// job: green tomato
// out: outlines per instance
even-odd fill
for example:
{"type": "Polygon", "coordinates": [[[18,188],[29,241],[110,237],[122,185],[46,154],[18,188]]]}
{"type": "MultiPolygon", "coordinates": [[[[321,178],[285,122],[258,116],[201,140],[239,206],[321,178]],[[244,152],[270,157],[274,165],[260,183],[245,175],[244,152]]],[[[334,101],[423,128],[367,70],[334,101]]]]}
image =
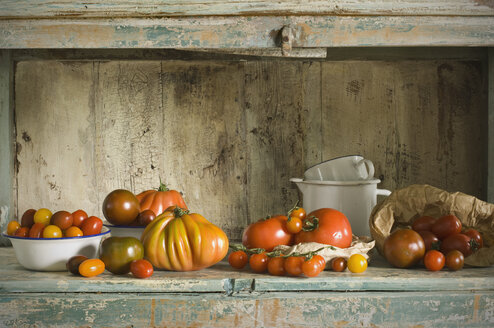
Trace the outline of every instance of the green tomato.
{"type": "Polygon", "coordinates": [[[107,270],[115,274],[125,274],[130,272],[130,265],[132,261],[142,259],[144,255],[144,248],[141,242],[137,238],[131,237],[111,237],[104,240],[101,244],[99,252],[99,257],[104,263],[107,270]]]}

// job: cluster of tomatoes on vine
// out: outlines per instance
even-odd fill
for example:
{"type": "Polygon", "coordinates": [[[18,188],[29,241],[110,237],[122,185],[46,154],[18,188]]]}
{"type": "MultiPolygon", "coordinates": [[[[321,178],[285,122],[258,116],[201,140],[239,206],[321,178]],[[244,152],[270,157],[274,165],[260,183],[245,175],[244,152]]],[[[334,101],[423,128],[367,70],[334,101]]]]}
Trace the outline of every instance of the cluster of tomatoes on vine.
{"type": "Polygon", "coordinates": [[[445,266],[454,271],[462,269],[464,265],[464,259],[483,247],[483,238],[479,231],[472,228],[464,229],[461,221],[454,215],[449,214],[439,218],[435,218],[430,216],[422,216],[416,219],[412,222],[411,229],[401,229],[394,232],[385,240],[383,247],[385,258],[393,265],[397,267],[404,268],[410,267],[422,261],[427,269],[431,271],[437,271],[442,270],[445,266]]]}

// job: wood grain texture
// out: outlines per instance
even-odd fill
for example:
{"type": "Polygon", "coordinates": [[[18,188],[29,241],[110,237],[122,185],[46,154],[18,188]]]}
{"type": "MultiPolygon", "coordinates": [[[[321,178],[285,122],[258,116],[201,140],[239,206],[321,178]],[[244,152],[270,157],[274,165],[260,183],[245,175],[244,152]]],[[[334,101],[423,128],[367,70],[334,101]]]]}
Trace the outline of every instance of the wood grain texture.
{"type": "Polygon", "coordinates": [[[444,16],[429,17],[423,16],[278,16],[226,17],[222,16],[208,17],[201,17],[153,18],[50,19],[34,20],[0,20],[0,48],[24,49],[29,48],[172,48],[181,49],[222,48],[242,49],[248,48],[271,48],[279,46],[279,32],[283,26],[291,26],[297,33],[292,46],[306,48],[330,47],[413,46],[494,46],[494,16],[468,16],[455,18],[444,16]]]}
{"type": "Polygon", "coordinates": [[[23,0],[19,1],[9,0],[3,0],[0,6],[0,18],[38,18],[61,17],[71,18],[104,17],[141,17],[150,16],[154,17],[218,15],[253,15],[257,14],[270,15],[295,15],[299,14],[322,15],[347,15],[351,14],[360,15],[456,15],[460,16],[479,15],[494,15],[494,4],[490,0],[481,1],[469,0],[437,1],[415,0],[400,1],[384,0],[375,0],[363,2],[356,0],[347,0],[335,2],[321,1],[302,2],[293,0],[285,0],[273,2],[254,0],[241,0],[233,2],[224,0],[209,0],[195,1],[185,0],[164,2],[156,0],[148,1],[136,0],[130,1],[114,0],[97,3],[62,0],[53,1],[45,0],[23,0]]]}
{"type": "Polygon", "coordinates": [[[488,167],[488,178],[487,182],[488,186],[488,192],[487,201],[494,204],[494,49],[489,48],[488,57],[488,141],[487,145],[488,149],[488,161],[487,159],[488,167]]]}

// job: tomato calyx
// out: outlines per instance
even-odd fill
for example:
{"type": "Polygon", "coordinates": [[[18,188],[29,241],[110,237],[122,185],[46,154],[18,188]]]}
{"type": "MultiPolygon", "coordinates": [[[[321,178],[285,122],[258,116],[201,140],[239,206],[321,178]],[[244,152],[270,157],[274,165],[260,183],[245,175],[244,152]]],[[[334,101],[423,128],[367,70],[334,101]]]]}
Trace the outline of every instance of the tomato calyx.
{"type": "Polygon", "coordinates": [[[439,251],[440,249],[441,242],[440,241],[436,241],[431,243],[431,247],[430,250],[435,250],[439,251]]]}
{"type": "Polygon", "coordinates": [[[190,213],[190,211],[185,209],[183,209],[177,206],[177,207],[174,208],[173,211],[175,218],[179,218],[190,213]]]}
{"type": "Polygon", "coordinates": [[[319,226],[319,218],[315,217],[316,216],[312,216],[303,221],[302,231],[308,232],[316,230],[319,226]]]}
{"type": "Polygon", "coordinates": [[[472,238],[471,238],[469,242],[470,247],[472,251],[473,252],[474,252],[481,248],[480,245],[477,240],[476,240],[472,238]]]}

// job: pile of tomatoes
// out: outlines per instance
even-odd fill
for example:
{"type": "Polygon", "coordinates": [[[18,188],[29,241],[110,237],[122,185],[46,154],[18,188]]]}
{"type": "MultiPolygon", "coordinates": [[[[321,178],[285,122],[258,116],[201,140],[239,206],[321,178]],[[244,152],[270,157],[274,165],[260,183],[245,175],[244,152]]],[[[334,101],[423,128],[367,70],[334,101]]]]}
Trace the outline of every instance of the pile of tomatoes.
{"type": "Polygon", "coordinates": [[[449,214],[439,218],[435,218],[430,216],[422,216],[416,219],[412,224],[411,229],[403,229],[393,232],[385,241],[383,247],[384,255],[389,262],[394,266],[403,268],[410,267],[422,261],[427,269],[431,271],[439,271],[445,266],[451,270],[459,270],[463,268],[464,263],[464,259],[483,246],[483,239],[479,231],[472,228],[464,229],[460,220],[454,215],[449,214]]]}
{"type": "Polygon", "coordinates": [[[72,213],[63,210],[53,213],[48,209],[42,208],[37,210],[33,209],[29,209],[24,212],[21,218],[21,222],[15,221],[9,221],[7,228],[7,234],[11,236],[35,238],[49,238],[78,237],[100,234],[103,224],[102,220],[95,216],[90,216],[83,210],[78,210],[72,213]]]}

